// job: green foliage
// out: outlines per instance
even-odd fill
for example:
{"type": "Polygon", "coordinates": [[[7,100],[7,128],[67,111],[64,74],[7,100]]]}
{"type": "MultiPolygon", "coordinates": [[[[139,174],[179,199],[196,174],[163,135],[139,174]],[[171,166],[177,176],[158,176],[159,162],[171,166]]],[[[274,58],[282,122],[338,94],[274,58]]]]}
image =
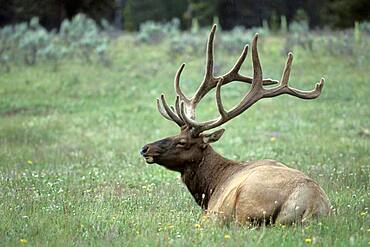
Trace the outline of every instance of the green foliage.
{"type": "Polygon", "coordinates": [[[270,29],[269,26],[268,21],[264,19],[262,22],[262,27],[264,31],[265,29],[268,33],[270,29]]]}
{"type": "Polygon", "coordinates": [[[364,21],[359,23],[359,27],[360,31],[362,31],[368,34],[370,34],[370,21],[364,21]]]}
{"type": "Polygon", "coordinates": [[[337,57],[346,57],[349,64],[354,65],[358,65],[366,63],[366,61],[370,60],[370,44],[368,40],[370,39],[370,34],[360,27],[365,26],[361,23],[356,24],[352,30],[331,32],[324,33],[324,31],[310,32],[308,30],[307,24],[300,22],[291,27],[290,32],[286,37],[283,49],[284,54],[292,50],[299,49],[303,49],[309,51],[312,55],[319,56],[322,54],[326,54],[337,57]]]}
{"type": "Polygon", "coordinates": [[[171,36],[170,40],[169,41],[169,53],[177,55],[182,54],[192,54],[197,53],[201,51],[205,48],[205,40],[198,34],[196,34],[192,32],[184,32],[179,34],[171,36]]]}
{"type": "Polygon", "coordinates": [[[301,34],[308,33],[309,31],[309,26],[307,21],[293,21],[289,26],[289,31],[293,33],[301,34]]]}
{"type": "Polygon", "coordinates": [[[67,20],[64,20],[61,26],[60,31],[60,35],[64,42],[69,47],[74,51],[73,55],[77,57],[82,57],[87,62],[91,62],[91,55],[95,54],[99,57],[101,61],[107,60],[107,52],[109,44],[109,40],[107,36],[103,34],[97,25],[94,20],[90,19],[83,14],[78,14],[71,21],[67,20]]]}
{"type": "Polygon", "coordinates": [[[190,12],[188,18],[192,20],[195,19],[198,21],[201,26],[208,26],[212,24],[212,20],[213,21],[215,16],[217,16],[217,8],[218,4],[216,0],[189,0],[188,12],[190,12]]]}
{"type": "Polygon", "coordinates": [[[179,24],[180,24],[178,19],[173,19],[172,21],[164,24],[158,23],[151,21],[144,22],[144,23],[140,25],[140,29],[138,34],[137,37],[138,40],[145,43],[156,44],[162,41],[169,36],[173,36],[178,34],[179,32],[179,24]]]}
{"type": "Polygon", "coordinates": [[[360,42],[361,38],[361,32],[359,22],[355,22],[354,28],[353,33],[354,31],[354,39],[356,42],[360,42]]]}
{"type": "Polygon", "coordinates": [[[87,0],[74,1],[28,0],[0,0],[0,26],[28,20],[37,15],[48,30],[59,27],[64,18],[70,19],[77,13],[83,12],[91,18],[97,21],[103,18],[112,22],[115,16],[123,14],[122,24],[127,31],[137,31],[141,23],[146,21],[167,22],[174,18],[180,18],[182,28],[189,28],[193,18],[198,19],[201,27],[213,25],[214,17],[218,17],[227,29],[242,25],[248,27],[261,25],[261,20],[268,18],[273,31],[277,31],[280,22],[279,17],[283,15],[288,17],[289,22],[293,14],[296,19],[309,17],[311,27],[321,27],[328,26],[338,28],[352,28],[354,21],[370,21],[369,11],[370,7],[370,0],[329,0],[317,1],[267,0],[262,3],[258,3],[251,1],[232,0],[227,1],[215,0],[101,0],[97,1],[87,0]]]}
{"type": "Polygon", "coordinates": [[[363,38],[359,30],[353,29],[353,32],[338,32],[331,35],[320,40],[322,45],[320,51],[328,53],[334,56],[340,57],[344,57],[348,58],[348,62],[353,65],[364,64],[366,60],[370,60],[370,45],[368,41],[369,37],[367,33],[363,38]]]}
{"type": "Polygon", "coordinates": [[[322,20],[325,25],[329,25],[336,28],[351,28],[356,21],[362,22],[366,21],[370,21],[369,8],[370,10],[370,2],[366,0],[331,0],[326,3],[328,4],[323,5],[321,10],[322,14],[322,20]]]}
{"type": "Polygon", "coordinates": [[[278,14],[274,11],[271,12],[273,13],[271,13],[269,22],[270,24],[269,26],[271,31],[274,32],[278,32],[280,29],[280,22],[278,14]]]}
{"type": "Polygon", "coordinates": [[[0,30],[0,64],[2,65],[1,68],[5,68],[6,71],[9,71],[10,69],[9,63],[11,62],[11,56],[10,52],[12,48],[13,44],[13,40],[10,38],[8,37],[13,37],[14,39],[13,32],[13,28],[9,27],[11,26],[7,26],[1,29],[0,30]]]}
{"type": "MultiPolygon", "coordinates": [[[[181,86],[188,97],[197,89],[204,70],[204,53],[182,54],[179,58],[168,52],[168,43],[164,41],[155,45],[143,43],[138,45],[133,37],[126,34],[111,42],[113,68],[84,63],[68,57],[60,61],[58,71],[51,72],[48,64],[39,62],[32,66],[19,63],[8,73],[1,73],[0,80],[0,232],[1,245],[8,246],[225,246],[333,246],[337,247],[368,246],[369,237],[369,152],[370,142],[369,73],[370,59],[353,67],[350,61],[352,57],[332,55],[327,52],[311,52],[296,46],[290,82],[291,86],[310,91],[322,75],[326,80],[322,94],[318,99],[306,101],[285,95],[272,99],[261,100],[241,116],[228,123],[222,140],[214,145],[214,149],[231,159],[240,160],[275,159],[304,172],[316,180],[327,192],[334,209],[333,216],[297,226],[275,226],[250,229],[233,225],[219,226],[202,217],[203,213],[180,180],[180,175],[155,165],[147,165],[137,151],[146,143],[178,133],[179,129],[176,125],[162,118],[156,109],[155,100],[163,91],[168,97],[168,101],[174,102],[173,77],[181,62],[188,62],[183,74],[181,86]]],[[[265,42],[264,49],[259,51],[265,78],[280,79],[286,55],[279,54],[285,40],[275,35],[264,35],[260,40],[265,42]]],[[[229,109],[241,100],[250,87],[244,83],[234,83],[222,89],[223,104],[229,109]]],[[[218,113],[213,91],[197,108],[197,115],[202,120],[214,118],[218,113]]],[[[238,58],[219,46],[214,57],[221,73],[227,72],[238,58]]],[[[242,67],[242,73],[251,77],[250,53],[242,67]]],[[[216,44],[220,44],[224,32],[217,32],[216,44]]],[[[204,49],[208,28],[200,38],[204,49]]],[[[319,37],[326,38],[331,33],[321,33],[319,37]]],[[[362,40],[370,42],[363,34],[362,40]]]]}
{"type": "Polygon", "coordinates": [[[238,53],[240,53],[243,48],[243,46],[250,43],[253,37],[254,33],[250,32],[252,31],[248,31],[243,27],[236,27],[231,30],[231,31],[227,32],[223,32],[221,35],[221,39],[222,49],[226,49],[228,51],[233,54],[238,53]]]}
{"type": "Polygon", "coordinates": [[[295,47],[300,47],[307,50],[312,51],[313,47],[313,43],[314,41],[313,36],[309,31],[309,26],[307,20],[301,20],[299,21],[293,21],[289,26],[289,34],[286,35],[286,41],[284,46],[283,51],[285,54],[289,51],[295,47]]]}
{"type": "Polygon", "coordinates": [[[282,34],[286,34],[288,31],[288,23],[286,17],[287,16],[282,15],[280,18],[280,31],[282,34]]]}
{"type": "MultiPolygon", "coordinates": [[[[211,28],[200,28],[199,24],[196,19],[193,19],[193,24],[190,31],[180,32],[179,29],[179,20],[175,19],[173,21],[168,23],[146,22],[140,26],[140,30],[137,35],[137,40],[144,44],[157,45],[161,43],[165,43],[168,44],[168,53],[176,55],[189,53],[192,54],[204,51],[206,44],[206,38],[210,29],[211,28]]],[[[229,31],[223,31],[218,26],[217,36],[221,37],[216,42],[216,46],[220,47],[225,50],[231,53],[240,53],[244,45],[251,42],[252,38],[255,33],[258,33],[263,36],[268,35],[268,30],[261,28],[246,29],[243,27],[236,27],[229,31]]],[[[263,39],[260,43],[261,48],[263,45],[263,39]]]]}
{"type": "Polygon", "coordinates": [[[42,54],[42,50],[45,49],[48,44],[51,43],[51,39],[52,33],[49,34],[46,29],[42,27],[39,23],[39,18],[32,18],[29,24],[28,29],[24,32],[19,40],[19,47],[24,54],[24,60],[26,64],[31,65],[35,65],[38,55],[42,54]]]}
{"type": "Polygon", "coordinates": [[[299,22],[307,22],[308,24],[309,18],[305,10],[301,8],[298,8],[293,18],[294,21],[299,22]]]}
{"type": "Polygon", "coordinates": [[[195,34],[199,33],[200,29],[199,21],[198,18],[192,18],[191,27],[190,32],[191,30],[191,33],[195,34]]]}
{"type": "Polygon", "coordinates": [[[163,29],[163,25],[156,23],[152,21],[143,22],[140,26],[139,32],[137,36],[137,39],[142,42],[150,43],[155,44],[160,42],[164,39],[166,34],[166,30],[163,29]]]}
{"type": "Polygon", "coordinates": [[[169,22],[175,18],[181,19],[187,7],[187,1],[177,0],[142,0],[138,1],[132,0],[127,0],[124,7],[123,12],[123,16],[124,26],[125,30],[129,31],[133,31],[140,30],[142,25],[146,22],[151,22],[162,23],[169,22]]]}
{"type": "Polygon", "coordinates": [[[133,12],[133,7],[132,0],[127,0],[127,1],[124,8],[123,12],[124,24],[124,29],[128,31],[133,31],[135,28],[135,26],[133,12]]]}
{"type": "MultiPolygon", "coordinates": [[[[59,61],[67,57],[72,57],[81,58],[85,61],[92,62],[92,56],[96,56],[102,64],[109,65],[109,59],[107,54],[109,46],[109,39],[106,33],[101,30],[93,20],[88,18],[82,14],[77,14],[71,21],[67,20],[63,21],[59,34],[54,31],[48,32],[44,27],[39,24],[39,19],[35,17],[28,23],[21,23],[14,26],[6,26],[0,29],[0,61],[9,71],[12,63],[19,63],[22,61],[28,65],[34,65],[41,60],[51,61],[53,64],[53,70],[57,69],[59,61]]],[[[106,22],[101,22],[104,29],[108,31],[110,28],[106,22]]]]}

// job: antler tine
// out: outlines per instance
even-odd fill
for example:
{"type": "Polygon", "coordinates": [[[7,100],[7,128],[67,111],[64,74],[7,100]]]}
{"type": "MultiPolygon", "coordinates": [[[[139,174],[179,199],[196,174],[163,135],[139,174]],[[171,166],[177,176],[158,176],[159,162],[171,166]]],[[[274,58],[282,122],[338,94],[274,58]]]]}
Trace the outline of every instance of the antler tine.
{"type": "Polygon", "coordinates": [[[290,78],[291,67],[293,59],[293,54],[290,52],[289,51],[287,60],[285,64],[285,65],[281,79],[281,85],[284,86],[288,86],[289,76],[290,78]]]}
{"type": "Polygon", "coordinates": [[[185,108],[185,103],[182,101],[180,104],[180,113],[182,118],[187,125],[194,128],[201,128],[203,123],[199,123],[187,116],[185,108]]]}
{"type": "Polygon", "coordinates": [[[160,103],[160,99],[157,98],[157,100],[156,98],[157,108],[161,115],[168,120],[172,121],[172,118],[170,118],[166,111],[163,109],[160,103]]]}
{"type": "MultiPolygon", "coordinates": [[[[161,96],[160,100],[162,104],[166,113],[170,119],[168,120],[171,120],[178,124],[180,127],[184,125],[185,124],[179,116],[174,112],[173,108],[169,107],[166,101],[164,94],[161,94],[161,96]]],[[[168,118],[163,115],[161,110],[160,112],[164,117],[168,119],[168,118]]],[[[159,109],[161,109],[160,106],[159,109]]],[[[157,99],[158,100],[159,102],[159,99],[157,99]]]]}
{"type": "MultiPolygon", "coordinates": [[[[188,105],[192,108],[190,113],[193,120],[195,117],[194,109],[201,99],[212,89],[217,86],[218,81],[222,76],[222,85],[225,85],[231,82],[235,81],[239,81],[248,83],[252,83],[253,78],[242,75],[239,72],[241,67],[247,55],[248,51],[248,45],[245,46],[241,54],[236,62],[230,71],[225,74],[221,76],[215,77],[213,74],[213,69],[214,47],[214,40],[216,29],[216,25],[214,25],[210,33],[207,44],[206,64],[205,75],[202,83],[195,94],[191,99],[189,105],[185,99],[186,106],[188,105]]],[[[271,85],[279,83],[279,81],[268,78],[262,80],[264,85],[271,85]]]]}
{"type": "MultiPolygon", "coordinates": [[[[217,26],[213,24],[213,26],[208,39],[207,45],[206,66],[204,79],[197,91],[190,101],[183,93],[180,87],[180,77],[185,65],[184,63],[182,64],[175,75],[174,84],[175,91],[176,93],[187,108],[191,119],[195,119],[195,108],[197,104],[204,96],[208,91],[214,87],[212,84],[215,79],[213,75],[213,43],[216,30],[217,26]]],[[[179,102],[175,103],[177,118],[183,120],[188,116],[182,116],[181,108],[179,109],[178,103],[179,102]],[[177,108],[176,106],[177,103],[177,108]]],[[[172,119],[170,114],[169,114],[172,119]]]]}
{"type": "Polygon", "coordinates": [[[232,81],[237,79],[235,78],[242,77],[239,75],[239,71],[242,65],[243,64],[248,53],[248,51],[249,45],[245,45],[243,50],[241,54],[236,62],[230,71],[223,76],[225,81],[227,82],[232,81]]]}
{"type": "MultiPolygon", "coordinates": [[[[211,32],[210,32],[207,44],[206,65],[204,78],[203,81],[194,95],[191,99],[188,99],[183,93],[180,87],[180,77],[183,70],[185,66],[184,62],[178,70],[175,76],[174,83],[175,92],[179,97],[186,107],[191,119],[195,119],[195,108],[198,102],[203,98],[205,94],[215,86],[214,83],[215,79],[213,75],[213,43],[216,30],[217,26],[213,25],[211,32]]],[[[179,102],[175,103],[175,109],[177,114],[177,118],[187,121],[186,120],[187,115],[184,117],[181,111],[181,107],[178,106],[179,102]]],[[[172,119],[170,114],[169,114],[172,119]]]]}
{"type": "Polygon", "coordinates": [[[221,118],[227,118],[228,112],[224,109],[221,97],[221,87],[223,82],[223,78],[221,78],[218,82],[216,88],[216,101],[218,110],[220,114],[221,118]]]}
{"type": "MultiPolygon", "coordinates": [[[[253,73],[253,77],[251,89],[244,97],[239,104],[229,111],[226,111],[223,106],[221,98],[221,87],[224,83],[223,82],[223,78],[219,80],[216,88],[216,101],[220,117],[210,121],[202,123],[197,123],[196,125],[201,127],[197,127],[193,130],[193,134],[196,135],[206,130],[214,128],[219,126],[233,118],[239,115],[260,99],[263,95],[264,88],[262,87],[263,83],[262,74],[262,69],[259,58],[257,48],[258,34],[256,34],[252,41],[252,57],[253,73]]],[[[243,60],[243,53],[239,60],[243,60]]]]}
{"type": "MultiPolygon", "coordinates": [[[[239,81],[243,82],[252,83],[253,78],[241,75],[239,72],[241,67],[244,62],[247,55],[249,46],[247,45],[246,45],[237,61],[230,71],[221,77],[224,77],[223,84],[224,85],[229,83],[233,81],[239,81]]],[[[279,83],[279,81],[271,79],[272,78],[266,78],[268,79],[263,79],[263,85],[271,85],[279,83]]]]}
{"type": "Polygon", "coordinates": [[[279,95],[283,94],[287,94],[298,97],[298,98],[307,99],[313,99],[318,97],[321,93],[325,81],[324,77],[323,79],[322,77],[318,83],[317,82],[314,89],[310,91],[305,91],[294,88],[289,86],[288,84],[293,58],[293,54],[289,51],[288,56],[283,72],[280,85],[278,87],[270,89],[267,89],[264,95],[265,98],[278,96],[279,95]]]}
{"type": "Polygon", "coordinates": [[[218,25],[214,24],[209,35],[208,41],[207,44],[206,64],[206,69],[204,78],[204,82],[206,82],[214,79],[213,72],[213,63],[214,45],[214,38],[217,27],[217,26],[218,25]]]}
{"type": "Polygon", "coordinates": [[[183,118],[181,113],[180,102],[180,98],[177,94],[175,102],[175,110],[178,117],[184,122],[185,122],[183,118]]]}
{"type": "Polygon", "coordinates": [[[253,38],[252,43],[252,58],[253,72],[252,89],[253,91],[253,88],[258,88],[258,89],[262,88],[263,82],[262,73],[262,69],[259,58],[258,53],[257,47],[258,33],[256,33],[253,38]]]}
{"type": "Polygon", "coordinates": [[[191,118],[195,118],[194,114],[195,108],[196,106],[199,102],[210,90],[216,86],[216,81],[217,81],[213,74],[213,66],[214,48],[214,40],[215,34],[217,27],[216,23],[212,28],[208,38],[207,45],[206,62],[204,79],[194,95],[191,99],[191,118]]]}
{"type": "Polygon", "coordinates": [[[183,63],[180,67],[176,73],[174,81],[174,86],[176,94],[180,97],[180,99],[188,104],[190,103],[190,101],[183,93],[181,89],[179,83],[180,85],[180,77],[183,70],[185,66],[185,63],[183,63]]]}

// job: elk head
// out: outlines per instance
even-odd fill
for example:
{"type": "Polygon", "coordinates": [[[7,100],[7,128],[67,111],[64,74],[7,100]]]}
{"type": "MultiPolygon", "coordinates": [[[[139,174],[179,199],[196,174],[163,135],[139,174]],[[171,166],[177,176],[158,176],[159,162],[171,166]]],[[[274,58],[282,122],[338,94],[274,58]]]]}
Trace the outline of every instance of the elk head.
{"type": "Polygon", "coordinates": [[[182,126],[180,134],[162,139],[158,141],[145,145],[140,152],[145,158],[147,163],[157,163],[171,170],[182,172],[187,166],[191,166],[193,164],[197,164],[203,159],[203,152],[209,144],[218,140],[222,135],[225,129],[221,129],[210,134],[200,134],[194,137],[191,133],[191,129],[187,126],[182,126]]]}
{"type": "Polygon", "coordinates": [[[184,168],[198,164],[204,157],[204,153],[210,143],[217,141],[222,135],[225,129],[221,129],[209,134],[205,134],[204,131],[210,130],[218,127],[230,120],[238,116],[245,111],[260,99],[273,97],[284,94],[288,94],[303,99],[314,99],[320,95],[324,82],[323,78],[316,85],[314,89],[310,91],[303,91],[290,87],[288,84],[293,57],[292,53],[289,53],[280,82],[276,80],[269,79],[263,79],[261,66],[258,54],[257,47],[258,34],[255,35],[252,41],[252,53],[253,77],[241,75],[239,71],[247,55],[248,49],[248,45],[245,46],[239,58],[229,72],[221,76],[215,76],[213,73],[213,44],[216,28],[215,24],[211,31],[208,39],[205,74],[202,82],[194,95],[190,98],[185,96],[180,87],[180,76],[186,64],[182,64],[175,75],[174,84],[176,95],[174,106],[169,106],[164,95],[157,99],[157,106],[160,113],[163,117],[176,123],[181,129],[179,134],[145,145],[140,152],[145,158],[148,163],[156,163],[164,166],[169,169],[182,172],[184,168]],[[251,89],[247,92],[238,105],[229,110],[224,109],[221,97],[221,87],[233,81],[238,81],[251,84],[251,89]],[[206,94],[213,88],[217,88],[215,98],[219,116],[215,119],[203,122],[196,121],[195,109],[197,105],[206,94]],[[265,85],[272,85],[279,84],[275,87],[271,88],[262,87],[265,85]]]}

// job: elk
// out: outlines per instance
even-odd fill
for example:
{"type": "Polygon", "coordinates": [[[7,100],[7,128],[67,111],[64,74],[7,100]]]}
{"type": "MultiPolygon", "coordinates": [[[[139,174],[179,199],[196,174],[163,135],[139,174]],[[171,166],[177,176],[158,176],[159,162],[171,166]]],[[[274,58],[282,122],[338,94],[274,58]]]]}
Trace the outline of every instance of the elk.
{"type": "Polygon", "coordinates": [[[186,64],[182,64],[175,75],[174,84],[176,95],[174,106],[169,106],[164,95],[157,99],[157,106],[160,113],[163,117],[176,123],[181,129],[179,134],[145,145],[140,152],[148,164],[156,163],[170,170],[181,172],[181,178],[196,201],[208,214],[215,215],[224,222],[228,220],[233,220],[240,224],[272,224],[276,223],[285,224],[302,223],[312,218],[329,214],[331,205],[328,198],[323,189],[312,179],[300,171],[273,160],[261,160],[243,163],[227,159],[214,151],[210,144],[219,140],[225,129],[220,129],[210,133],[203,132],[218,127],[241,114],[259,100],[287,94],[303,99],[313,99],[319,96],[325,83],[323,77],[311,91],[301,91],[288,85],[293,56],[290,52],[280,81],[263,78],[257,47],[258,33],[252,40],[252,55],[253,77],[242,76],[239,71],[247,55],[249,45],[246,45],[236,63],[229,72],[221,76],[214,76],[213,69],[213,47],[216,25],[214,25],[209,35],[207,44],[206,65],[204,78],[196,92],[191,98],[186,97],[180,87],[180,76],[186,64]],[[234,81],[238,81],[252,84],[250,88],[238,105],[229,110],[225,110],[221,97],[221,87],[234,81]],[[197,121],[195,117],[195,107],[212,88],[216,88],[215,97],[219,116],[215,119],[203,122],[197,121]],[[263,85],[279,84],[275,87],[268,88],[263,85]]]}

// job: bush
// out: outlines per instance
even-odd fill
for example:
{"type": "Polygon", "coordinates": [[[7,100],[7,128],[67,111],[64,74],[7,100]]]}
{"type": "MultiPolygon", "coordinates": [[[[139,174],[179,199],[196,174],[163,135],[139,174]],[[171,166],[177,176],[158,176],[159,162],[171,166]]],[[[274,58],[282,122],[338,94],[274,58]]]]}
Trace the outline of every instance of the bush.
{"type": "Polygon", "coordinates": [[[359,23],[359,27],[362,32],[364,32],[368,34],[370,34],[370,22],[366,21],[359,23]]]}
{"type": "Polygon", "coordinates": [[[61,23],[60,34],[61,39],[65,42],[66,46],[71,48],[74,52],[73,51],[74,56],[81,57],[87,62],[91,62],[91,55],[98,55],[98,57],[101,61],[106,60],[107,52],[109,44],[109,40],[107,36],[108,35],[104,35],[94,20],[90,19],[83,14],[77,14],[71,21],[65,20],[61,23]]]}
{"type": "Polygon", "coordinates": [[[33,17],[30,22],[28,28],[19,39],[19,47],[24,55],[24,62],[28,65],[34,65],[36,62],[38,57],[43,49],[51,43],[52,43],[52,39],[53,33],[48,33],[46,29],[42,27],[39,23],[39,19],[37,17],[33,17]]]}
{"type": "Polygon", "coordinates": [[[164,24],[159,23],[151,21],[147,21],[141,24],[139,30],[139,32],[137,36],[137,40],[144,43],[155,44],[162,42],[163,40],[169,36],[178,35],[179,33],[179,29],[180,21],[177,19],[173,19],[172,21],[164,24]]]}
{"type": "Polygon", "coordinates": [[[189,32],[182,32],[184,33],[179,33],[171,36],[170,40],[169,41],[169,50],[170,54],[197,53],[202,50],[205,46],[205,42],[204,37],[198,34],[193,33],[189,32]]]}
{"type": "Polygon", "coordinates": [[[330,36],[321,39],[320,42],[321,46],[319,50],[333,56],[348,57],[347,61],[351,64],[358,65],[362,64],[365,59],[370,59],[370,44],[368,36],[363,37],[362,35],[356,36],[354,30],[350,32],[339,32],[335,33],[330,36]]]}
{"type": "MultiPolygon", "coordinates": [[[[45,28],[40,25],[37,17],[32,18],[29,23],[21,23],[14,26],[6,26],[0,29],[0,63],[9,71],[11,62],[17,62],[22,61],[27,65],[34,65],[41,59],[52,61],[54,65],[53,69],[57,69],[59,61],[66,57],[74,57],[81,58],[85,61],[91,62],[94,55],[105,65],[109,64],[107,53],[109,46],[109,39],[106,33],[102,31],[94,21],[82,14],[77,14],[71,21],[64,20],[58,34],[54,31],[48,32],[45,28]]],[[[106,30],[110,30],[106,22],[101,23],[106,30]]]]}
{"type": "Polygon", "coordinates": [[[244,45],[251,42],[253,36],[252,32],[247,32],[247,30],[243,27],[238,26],[232,29],[231,31],[227,32],[223,32],[221,35],[221,42],[222,48],[232,53],[238,53],[242,50],[244,45]]]}
{"type": "Polygon", "coordinates": [[[285,54],[287,53],[295,47],[300,47],[306,50],[311,51],[313,50],[313,37],[310,31],[309,30],[309,26],[307,21],[306,20],[303,20],[299,21],[293,21],[289,26],[289,32],[287,36],[286,35],[285,43],[283,49],[283,53],[285,54]]]}
{"type": "Polygon", "coordinates": [[[5,68],[6,71],[9,71],[10,69],[9,63],[11,62],[11,56],[12,44],[10,37],[14,34],[13,30],[14,31],[12,27],[8,26],[7,26],[2,29],[0,29],[0,63],[2,68],[5,68]]]}

